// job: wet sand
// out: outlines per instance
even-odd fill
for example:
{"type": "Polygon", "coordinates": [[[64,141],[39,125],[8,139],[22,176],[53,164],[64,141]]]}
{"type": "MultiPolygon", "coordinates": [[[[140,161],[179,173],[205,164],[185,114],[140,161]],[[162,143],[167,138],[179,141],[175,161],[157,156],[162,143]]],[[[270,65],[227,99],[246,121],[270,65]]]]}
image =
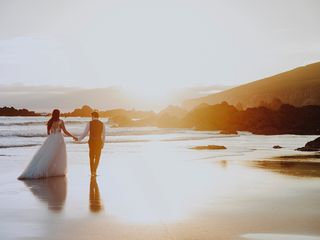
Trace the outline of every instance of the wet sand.
{"type": "Polygon", "coordinates": [[[174,146],[169,142],[151,142],[145,143],[113,144],[107,145],[102,157],[98,177],[90,178],[87,152],[80,146],[69,147],[68,157],[69,167],[68,177],[37,180],[21,181],[15,180],[26,163],[25,158],[32,156],[34,149],[25,148],[24,154],[1,158],[0,193],[0,239],[112,239],[181,239],[185,240],[206,239],[276,239],[280,240],[307,239],[313,240],[320,239],[320,165],[318,155],[305,155],[297,157],[285,157],[282,150],[272,150],[279,158],[241,160],[241,154],[232,158],[222,157],[209,160],[205,153],[189,149],[183,144],[174,146]]]}

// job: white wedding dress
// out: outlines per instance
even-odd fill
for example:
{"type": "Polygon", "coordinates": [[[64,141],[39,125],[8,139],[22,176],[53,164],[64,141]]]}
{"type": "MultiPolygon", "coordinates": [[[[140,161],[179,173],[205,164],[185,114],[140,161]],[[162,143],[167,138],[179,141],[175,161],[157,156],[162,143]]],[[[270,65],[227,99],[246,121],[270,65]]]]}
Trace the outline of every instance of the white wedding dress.
{"type": "Polygon", "coordinates": [[[54,126],[52,126],[50,130],[50,135],[46,139],[42,145],[33,157],[31,161],[23,172],[17,179],[31,179],[44,178],[58,176],[65,176],[67,169],[67,162],[66,145],[61,130],[61,126],[62,122],[61,120],[54,126]]]}

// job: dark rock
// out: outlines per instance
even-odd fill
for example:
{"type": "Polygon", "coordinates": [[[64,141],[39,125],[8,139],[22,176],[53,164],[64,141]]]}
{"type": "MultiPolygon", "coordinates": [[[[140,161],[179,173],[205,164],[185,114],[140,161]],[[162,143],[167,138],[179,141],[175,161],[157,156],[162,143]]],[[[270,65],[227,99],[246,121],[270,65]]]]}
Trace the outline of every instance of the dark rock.
{"type": "Polygon", "coordinates": [[[269,135],[288,134],[311,135],[311,134],[318,135],[320,134],[319,121],[320,123],[320,106],[305,106],[297,107],[286,104],[282,104],[279,108],[277,101],[274,101],[274,106],[278,110],[272,110],[266,107],[254,107],[248,108],[242,111],[226,103],[223,103],[214,105],[202,104],[191,111],[182,119],[180,127],[185,128],[193,128],[197,130],[211,131],[218,130],[226,130],[247,131],[256,134],[269,135]]]}
{"type": "Polygon", "coordinates": [[[29,111],[28,109],[17,109],[13,107],[5,107],[7,106],[0,108],[0,116],[40,116],[40,114],[33,111],[29,111]]]}
{"type": "Polygon", "coordinates": [[[297,149],[295,150],[302,151],[320,151],[320,137],[319,137],[314,140],[306,143],[305,146],[297,149]]]}
{"type": "Polygon", "coordinates": [[[279,149],[283,148],[279,145],[276,145],[272,147],[275,149],[279,149]]]}
{"type": "Polygon", "coordinates": [[[206,146],[196,146],[191,148],[191,149],[198,150],[217,150],[228,149],[224,146],[214,145],[208,145],[206,146]]]}
{"type": "Polygon", "coordinates": [[[67,113],[62,114],[67,117],[91,117],[91,112],[92,114],[93,110],[90,106],[86,105],[82,106],[81,108],[77,108],[73,110],[74,111],[67,113]]]}

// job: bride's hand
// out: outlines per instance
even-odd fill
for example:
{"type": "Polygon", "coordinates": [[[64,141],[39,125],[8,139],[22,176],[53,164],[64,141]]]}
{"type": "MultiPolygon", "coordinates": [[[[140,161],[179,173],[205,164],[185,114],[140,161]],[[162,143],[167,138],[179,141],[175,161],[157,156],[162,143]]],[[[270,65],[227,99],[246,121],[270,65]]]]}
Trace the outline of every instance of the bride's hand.
{"type": "Polygon", "coordinates": [[[75,141],[78,141],[78,138],[77,137],[73,137],[74,142],[75,141]]]}

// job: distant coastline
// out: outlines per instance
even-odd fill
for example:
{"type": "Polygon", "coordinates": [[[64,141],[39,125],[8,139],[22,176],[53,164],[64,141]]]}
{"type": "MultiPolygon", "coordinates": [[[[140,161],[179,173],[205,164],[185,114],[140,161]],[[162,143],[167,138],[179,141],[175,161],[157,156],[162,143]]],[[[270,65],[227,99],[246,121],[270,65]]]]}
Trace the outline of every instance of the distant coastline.
{"type": "Polygon", "coordinates": [[[41,114],[39,113],[34,112],[36,111],[31,111],[27,109],[17,109],[13,107],[5,107],[7,106],[0,108],[0,116],[41,116],[41,114]]]}
{"type": "MultiPolygon", "coordinates": [[[[310,135],[320,135],[320,106],[313,105],[300,107],[295,107],[288,104],[284,104],[280,101],[275,99],[269,104],[266,103],[262,106],[252,108],[240,109],[225,102],[213,105],[205,104],[201,104],[190,111],[184,109],[176,106],[170,106],[158,113],[151,111],[145,111],[118,109],[99,111],[101,117],[109,118],[109,121],[112,127],[148,127],[171,128],[181,128],[192,129],[202,131],[222,131],[222,134],[230,132],[235,133],[238,131],[247,131],[254,134],[269,135],[287,134],[310,135]]],[[[0,116],[43,116],[43,114],[25,109],[16,109],[12,107],[4,107],[0,109],[0,116]]],[[[89,117],[93,109],[86,105],[71,112],[63,113],[62,117],[89,117]]]]}

